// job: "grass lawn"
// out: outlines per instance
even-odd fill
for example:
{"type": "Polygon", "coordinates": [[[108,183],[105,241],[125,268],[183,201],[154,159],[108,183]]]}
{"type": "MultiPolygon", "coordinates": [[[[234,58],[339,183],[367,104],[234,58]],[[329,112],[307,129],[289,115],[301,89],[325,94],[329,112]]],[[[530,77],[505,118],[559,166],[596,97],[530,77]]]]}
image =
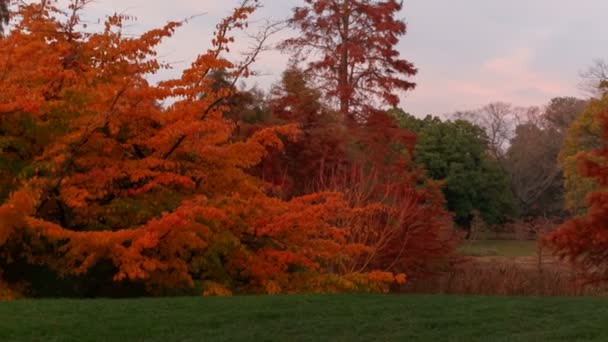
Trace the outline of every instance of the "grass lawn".
{"type": "Polygon", "coordinates": [[[475,241],[465,241],[460,250],[463,255],[481,257],[488,256],[511,257],[526,257],[535,255],[536,251],[537,241],[503,240],[477,240],[475,241]]]}
{"type": "Polygon", "coordinates": [[[594,298],[505,298],[395,295],[391,296],[329,296],[288,296],[111,300],[26,300],[0,303],[0,341],[237,341],[241,340],[258,341],[439,341],[608,341],[608,299],[594,298]]]}

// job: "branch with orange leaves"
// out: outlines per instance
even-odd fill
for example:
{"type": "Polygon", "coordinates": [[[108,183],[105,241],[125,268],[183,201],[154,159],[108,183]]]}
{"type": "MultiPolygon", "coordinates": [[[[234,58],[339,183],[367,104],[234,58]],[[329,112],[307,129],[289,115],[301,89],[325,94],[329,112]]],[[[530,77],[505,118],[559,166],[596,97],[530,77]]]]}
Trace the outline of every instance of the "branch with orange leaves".
{"type": "MultiPolygon", "coordinates": [[[[284,29],[285,25],[282,21],[274,23],[268,23],[255,35],[249,37],[253,38],[254,42],[248,51],[244,53],[245,57],[238,65],[234,66],[234,70],[229,74],[232,78],[231,82],[226,88],[227,95],[221,95],[206,107],[203,111],[200,120],[205,120],[208,114],[216,108],[231,95],[232,90],[241,78],[246,78],[253,74],[250,69],[255,62],[258,56],[263,52],[268,50],[267,41],[274,35],[284,29]]],[[[218,58],[222,50],[228,51],[227,42],[231,42],[232,38],[226,38],[229,28],[241,27],[228,19],[235,19],[231,17],[223,20],[218,29],[218,36],[213,40],[213,44],[218,46],[216,49],[207,53],[207,54],[198,59],[207,58],[211,54],[214,58],[218,58]]],[[[173,154],[186,139],[188,135],[182,134],[168,150],[163,154],[162,158],[167,159],[173,154]]],[[[211,68],[206,68],[196,86],[200,86],[200,84],[209,74],[213,69],[211,68]]],[[[244,0],[243,4],[250,2],[246,0],[244,0]]],[[[239,17],[245,19],[247,17],[239,17]]],[[[242,9],[244,5],[240,7],[242,9]]]]}

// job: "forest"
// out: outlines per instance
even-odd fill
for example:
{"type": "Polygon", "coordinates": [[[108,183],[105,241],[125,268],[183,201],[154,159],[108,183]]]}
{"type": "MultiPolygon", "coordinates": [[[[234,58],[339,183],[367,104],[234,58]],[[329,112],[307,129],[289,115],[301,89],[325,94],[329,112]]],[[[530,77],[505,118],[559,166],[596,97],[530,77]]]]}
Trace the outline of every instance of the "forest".
{"type": "Polygon", "coordinates": [[[262,0],[242,0],[217,24],[208,44],[180,75],[153,83],[150,76],[171,68],[157,49],[193,18],[166,23],[139,35],[125,34],[125,28],[137,24],[132,16],[119,13],[100,19],[99,29],[91,29],[83,18],[91,5],[91,0],[0,1],[0,186],[0,299],[64,297],[227,296],[232,295],[350,293],[438,293],[520,295],[606,294],[608,277],[608,148],[608,64],[598,60],[582,75],[587,97],[568,93],[532,107],[488,99],[487,105],[442,115],[415,116],[409,113],[401,95],[416,91],[417,63],[403,58],[396,45],[408,35],[400,0],[302,0],[285,21],[269,24],[254,35],[242,38],[262,0]],[[257,77],[256,66],[274,35],[286,29],[296,33],[272,47],[291,58],[288,66],[268,90],[242,82],[257,77]],[[484,241],[531,244],[524,263],[507,261],[484,241]],[[239,39],[246,39],[250,50],[236,58],[230,51],[239,39]],[[466,253],[480,244],[483,250],[466,253]]]}

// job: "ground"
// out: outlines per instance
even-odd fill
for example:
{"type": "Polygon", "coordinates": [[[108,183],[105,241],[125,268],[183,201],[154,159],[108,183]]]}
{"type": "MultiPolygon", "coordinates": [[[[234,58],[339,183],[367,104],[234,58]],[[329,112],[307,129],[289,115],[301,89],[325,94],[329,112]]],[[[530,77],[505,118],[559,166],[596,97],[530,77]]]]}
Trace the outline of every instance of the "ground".
{"type": "MultiPolygon", "coordinates": [[[[429,295],[299,295],[255,297],[134,299],[124,300],[67,300],[63,299],[25,300],[0,303],[0,341],[253,341],[376,341],[561,341],[605,341],[608,334],[608,297],[492,297],[429,295]]],[[[473,257],[473,265],[481,265],[459,271],[461,290],[457,276],[451,283],[459,293],[482,293],[489,288],[489,293],[534,293],[539,285],[532,282],[527,270],[535,274],[536,246],[535,241],[485,240],[465,243],[461,249],[462,254],[473,257]],[[506,260],[514,261],[518,268],[499,268],[506,260]],[[516,275],[523,275],[521,285],[516,275]],[[491,273],[495,267],[501,275],[491,273]]],[[[548,277],[548,283],[554,287],[560,282],[548,277]]],[[[550,267],[554,266],[549,258],[550,267]]]]}
{"type": "Polygon", "coordinates": [[[537,250],[537,242],[529,240],[480,240],[472,241],[468,240],[463,243],[460,250],[462,254],[475,257],[499,256],[506,257],[530,257],[535,255],[537,250]]]}
{"type": "Polygon", "coordinates": [[[337,295],[309,296],[300,295],[255,297],[138,299],[124,300],[26,300],[0,303],[0,341],[237,341],[241,340],[256,341],[456,341],[605,341],[608,334],[608,298],[528,298],[389,295],[337,295]]]}
{"type": "Polygon", "coordinates": [[[456,264],[454,268],[440,272],[432,277],[412,280],[403,287],[401,292],[415,294],[487,295],[496,296],[541,296],[608,295],[608,286],[601,284],[590,286],[582,286],[580,270],[569,263],[552,256],[549,250],[545,249],[539,254],[538,244],[534,241],[502,240],[479,240],[477,241],[465,241],[460,249],[461,254],[465,257],[464,262],[456,264]]]}

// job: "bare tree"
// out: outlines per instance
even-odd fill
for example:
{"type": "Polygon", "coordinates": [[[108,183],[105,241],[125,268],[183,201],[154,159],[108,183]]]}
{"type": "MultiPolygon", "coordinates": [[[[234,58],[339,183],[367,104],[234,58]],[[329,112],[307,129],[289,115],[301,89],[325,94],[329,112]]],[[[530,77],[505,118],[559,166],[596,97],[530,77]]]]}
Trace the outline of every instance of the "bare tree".
{"type": "Polygon", "coordinates": [[[519,202],[523,215],[561,215],[563,211],[563,176],[558,159],[569,126],[580,114],[586,108],[586,101],[571,97],[559,97],[553,99],[542,110],[534,111],[530,110],[517,127],[507,152],[504,166],[510,174],[512,190],[519,202]]]}
{"type": "MultiPolygon", "coordinates": [[[[536,214],[560,214],[563,207],[563,187],[562,172],[558,162],[558,156],[562,146],[569,126],[586,107],[587,101],[571,97],[553,98],[545,107],[518,107],[502,102],[495,102],[478,109],[453,114],[453,118],[467,120],[483,128],[487,134],[488,153],[498,161],[511,176],[511,188],[519,203],[523,215],[536,214]]],[[[608,76],[608,63],[605,70],[608,76]]]]}
{"type": "Polygon", "coordinates": [[[10,14],[9,7],[11,0],[0,0],[0,36],[2,35],[4,30],[4,26],[8,24],[10,18],[10,14]]]}
{"type": "Polygon", "coordinates": [[[320,192],[325,191],[339,191],[353,208],[358,208],[358,215],[348,216],[336,222],[337,226],[344,227],[348,243],[369,247],[367,251],[346,263],[342,261],[331,267],[343,274],[359,273],[371,269],[388,271],[397,273],[410,271],[429,272],[425,265],[430,265],[448,261],[460,237],[458,233],[452,230],[450,214],[445,210],[438,210],[439,203],[423,194],[414,187],[398,182],[386,182],[386,172],[375,169],[365,171],[361,166],[354,165],[343,174],[335,174],[317,185],[320,192]]]}
{"type": "Polygon", "coordinates": [[[506,155],[506,161],[504,165],[511,177],[511,186],[521,208],[522,214],[527,215],[533,213],[544,213],[559,211],[562,206],[561,199],[562,192],[561,171],[557,162],[558,155],[561,147],[562,137],[556,130],[543,128],[531,122],[517,126],[515,137],[511,140],[511,144],[506,155]]]}
{"type": "Polygon", "coordinates": [[[564,140],[569,127],[584,110],[588,104],[588,101],[583,100],[573,97],[558,97],[552,99],[544,109],[544,112],[541,117],[545,127],[549,127],[556,130],[560,134],[562,139],[564,140]]]}
{"type": "Polygon", "coordinates": [[[584,93],[592,97],[600,97],[608,92],[608,62],[602,59],[595,59],[588,68],[580,73],[581,80],[579,87],[584,93]]]}
{"type": "Polygon", "coordinates": [[[488,152],[498,161],[503,159],[508,148],[510,140],[513,138],[517,125],[520,120],[522,109],[515,107],[510,104],[503,102],[493,102],[481,108],[469,111],[456,112],[451,116],[455,119],[459,119],[468,121],[484,129],[487,135],[488,152]]]}

